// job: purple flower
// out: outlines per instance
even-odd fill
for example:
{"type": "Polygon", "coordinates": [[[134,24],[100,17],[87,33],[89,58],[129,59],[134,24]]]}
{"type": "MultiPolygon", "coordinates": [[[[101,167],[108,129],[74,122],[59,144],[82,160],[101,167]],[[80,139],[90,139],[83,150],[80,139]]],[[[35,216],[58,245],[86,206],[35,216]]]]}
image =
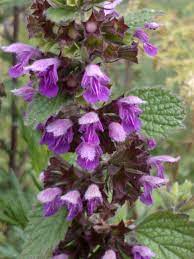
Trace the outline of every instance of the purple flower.
{"type": "Polygon", "coordinates": [[[126,139],[127,135],[123,127],[120,123],[114,122],[113,122],[109,124],[109,135],[112,140],[118,142],[124,142],[126,139]]]}
{"type": "Polygon", "coordinates": [[[83,138],[85,142],[98,145],[100,142],[99,138],[96,132],[97,131],[103,131],[103,127],[99,119],[98,115],[94,112],[89,112],[82,116],[79,120],[79,124],[81,125],[79,131],[83,133],[85,133],[84,134],[83,138]]]}
{"type": "Polygon", "coordinates": [[[150,56],[154,56],[153,57],[157,55],[158,51],[157,47],[150,43],[143,43],[143,45],[145,53],[146,53],[150,56]]]}
{"type": "Polygon", "coordinates": [[[130,134],[131,133],[137,131],[139,131],[141,128],[141,122],[139,118],[139,117],[142,112],[138,105],[146,102],[135,96],[129,96],[127,97],[122,98],[118,101],[119,111],[119,115],[122,121],[122,125],[125,131],[130,134]]]}
{"type": "Polygon", "coordinates": [[[144,24],[144,28],[146,29],[155,30],[159,28],[160,26],[158,23],[154,22],[147,22],[144,24]]]}
{"type": "Polygon", "coordinates": [[[139,180],[139,183],[143,186],[144,190],[145,191],[141,194],[140,199],[143,203],[147,205],[151,205],[153,204],[153,200],[151,195],[153,190],[153,189],[158,188],[163,185],[164,185],[168,183],[168,179],[163,179],[159,177],[147,175],[143,175],[139,180]]]}
{"type": "Polygon", "coordinates": [[[60,197],[62,193],[61,189],[57,187],[52,187],[54,188],[48,188],[40,192],[37,196],[37,198],[43,205],[44,216],[51,216],[53,215],[61,208],[62,204],[60,197]]]}
{"type": "Polygon", "coordinates": [[[110,14],[114,16],[118,16],[118,14],[115,10],[115,7],[123,1],[121,0],[115,0],[111,1],[106,1],[103,3],[104,13],[105,15],[109,15],[110,14]]]}
{"type": "Polygon", "coordinates": [[[161,178],[164,178],[164,167],[163,163],[165,162],[172,163],[179,161],[180,157],[176,157],[176,158],[166,155],[163,155],[159,156],[155,156],[151,157],[148,159],[148,163],[151,167],[155,167],[157,171],[157,176],[161,178]]]}
{"type": "Polygon", "coordinates": [[[110,249],[109,250],[108,249],[102,257],[102,259],[117,259],[116,252],[115,254],[114,250],[110,249]]]}
{"type": "Polygon", "coordinates": [[[149,37],[143,29],[137,29],[134,34],[134,37],[138,38],[143,44],[144,51],[150,56],[154,56],[157,55],[158,49],[154,45],[149,42],[149,37]]]}
{"type": "Polygon", "coordinates": [[[39,86],[39,90],[40,94],[49,98],[55,97],[58,93],[58,84],[57,86],[58,77],[57,70],[60,64],[60,63],[59,59],[55,58],[50,58],[46,59],[43,59],[36,61],[31,65],[26,67],[25,68],[26,71],[31,71],[36,72],[40,80],[39,86]]]}
{"type": "Polygon", "coordinates": [[[71,120],[67,119],[56,119],[56,120],[46,123],[45,129],[41,139],[40,144],[44,144],[48,145],[49,150],[50,150],[56,153],[56,154],[60,154],[68,152],[70,147],[70,143],[72,142],[73,138],[73,133],[72,126],[73,124],[71,120]]]}
{"type": "Polygon", "coordinates": [[[152,259],[150,258],[155,256],[155,255],[149,248],[145,246],[135,245],[134,247],[133,245],[132,251],[133,255],[133,259],[152,259]]]}
{"type": "Polygon", "coordinates": [[[106,102],[108,99],[110,95],[110,90],[107,86],[109,85],[110,81],[110,79],[101,71],[99,66],[94,64],[91,64],[86,67],[84,75],[82,79],[81,85],[85,90],[83,96],[86,101],[92,104],[97,102],[102,101],[106,102]]]}
{"type": "Polygon", "coordinates": [[[17,89],[11,90],[12,93],[17,96],[21,96],[24,100],[24,101],[29,102],[31,102],[36,92],[36,90],[32,87],[32,83],[30,81],[28,84],[24,86],[17,89]]]}
{"type": "Polygon", "coordinates": [[[78,214],[82,212],[83,208],[81,197],[79,191],[75,190],[72,190],[65,194],[66,195],[61,196],[61,199],[63,203],[66,207],[68,211],[67,220],[70,221],[74,219],[78,214]]]}
{"type": "Polygon", "coordinates": [[[1,48],[2,50],[9,53],[15,53],[16,55],[17,64],[12,67],[9,69],[9,73],[10,77],[15,78],[16,78],[24,74],[25,74],[25,72],[24,67],[29,64],[30,59],[35,58],[40,56],[40,51],[35,48],[29,45],[21,43],[14,43],[8,46],[2,47],[1,48]]]}
{"type": "Polygon", "coordinates": [[[96,145],[82,141],[78,147],[76,148],[77,158],[77,164],[81,167],[86,170],[91,171],[98,167],[100,158],[103,152],[99,145],[96,145]]]}
{"type": "Polygon", "coordinates": [[[91,184],[88,188],[85,193],[84,198],[87,202],[87,210],[89,215],[92,215],[97,208],[101,205],[102,205],[103,201],[102,195],[100,191],[98,186],[95,184],[91,184]]]}
{"type": "Polygon", "coordinates": [[[58,254],[60,255],[56,255],[51,258],[53,259],[67,259],[70,257],[68,255],[64,254],[58,254]]]}

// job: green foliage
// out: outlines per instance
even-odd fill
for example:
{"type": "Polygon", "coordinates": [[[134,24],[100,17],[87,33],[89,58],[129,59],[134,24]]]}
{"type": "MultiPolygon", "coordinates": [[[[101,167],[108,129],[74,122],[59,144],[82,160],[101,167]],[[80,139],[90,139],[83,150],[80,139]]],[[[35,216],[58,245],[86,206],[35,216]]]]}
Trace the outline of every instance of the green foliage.
{"type": "Polygon", "coordinates": [[[68,97],[61,96],[59,93],[57,97],[49,99],[46,97],[42,96],[39,94],[36,95],[36,96],[30,104],[27,111],[27,116],[26,120],[27,124],[35,127],[38,123],[43,122],[50,116],[55,114],[62,108],[63,104],[65,104],[69,103],[71,99],[66,98],[68,97]]]}
{"type": "Polygon", "coordinates": [[[139,96],[142,99],[147,102],[145,105],[142,105],[143,111],[141,118],[143,122],[143,130],[146,135],[151,137],[166,136],[178,127],[182,127],[184,118],[184,111],[183,106],[180,100],[176,97],[172,95],[167,91],[163,89],[159,88],[144,88],[142,89],[137,89],[133,90],[131,94],[139,96]]]}
{"type": "Polygon", "coordinates": [[[31,164],[34,171],[38,174],[44,169],[47,164],[48,160],[50,154],[48,150],[45,146],[39,145],[40,136],[39,135],[37,131],[33,131],[35,130],[28,127],[27,127],[23,124],[23,120],[21,118],[20,122],[21,128],[21,134],[28,146],[28,150],[31,161],[31,164]]]}
{"type": "Polygon", "coordinates": [[[153,22],[153,20],[157,17],[162,15],[164,13],[162,12],[157,10],[149,9],[143,9],[135,11],[132,12],[128,12],[126,18],[125,16],[125,21],[128,26],[130,31],[133,31],[138,28],[143,28],[146,21],[147,22],[153,22]]]}
{"type": "Polygon", "coordinates": [[[64,239],[66,233],[69,225],[65,219],[66,213],[66,209],[62,209],[55,215],[51,217],[45,218],[42,215],[42,208],[38,205],[32,212],[29,218],[29,223],[25,231],[27,240],[25,241],[23,251],[20,258],[25,259],[33,258],[34,259],[47,259],[51,256],[52,252],[56,247],[60,241],[64,239]]]}
{"type": "Polygon", "coordinates": [[[27,200],[25,195],[22,190],[17,178],[14,173],[10,172],[11,173],[7,176],[8,178],[8,182],[10,185],[10,190],[5,192],[1,193],[0,200],[0,221],[5,223],[8,224],[20,226],[22,228],[26,227],[27,221],[27,215],[29,207],[29,201],[27,200]]]}
{"type": "Polygon", "coordinates": [[[177,259],[194,258],[194,222],[189,222],[187,216],[182,214],[175,214],[168,212],[162,211],[164,212],[157,212],[149,216],[142,222],[138,225],[137,230],[137,238],[138,242],[147,246],[156,254],[156,259],[177,259]]]}
{"type": "Polygon", "coordinates": [[[159,189],[158,192],[161,197],[165,208],[168,209],[179,212],[184,212],[184,213],[188,212],[193,209],[194,209],[194,198],[192,194],[192,190],[193,186],[192,182],[191,182],[187,180],[182,184],[178,184],[180,183],[176,182],[171,186],[170,190],[164,189],[159,189]]]}
{"type": "Polygon", "coordinates": [[[14,0],[16,1],[10,0],[0,0],[0,6],[2,6],[4,8],[10,8],[14,7],[18,6],[17,7],[26,5],[26,4],[30,3],[30,0],[16,0],[18,1],[14,0]]]}
{"type": "Polygon", "coordinates": [[[67,22],[69,22],[75,19],[76,16],[78,15],[77,10],[76,8],[69,6],[64,7],[66,8],[51,8],[53,7],[48,8],[47,12],[46,13],[47,18],[52,21],[56,23],[67,22]]]}

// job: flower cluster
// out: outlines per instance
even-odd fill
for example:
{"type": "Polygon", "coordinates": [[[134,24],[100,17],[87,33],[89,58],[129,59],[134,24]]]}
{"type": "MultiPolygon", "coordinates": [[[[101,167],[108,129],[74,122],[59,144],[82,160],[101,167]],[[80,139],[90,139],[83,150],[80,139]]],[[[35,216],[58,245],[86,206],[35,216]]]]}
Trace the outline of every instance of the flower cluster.
{"type": "MultiPolygon", "coordinates": [[[[66,96],[71,98],[70,111],[65,103],[60,110],[53,114],[48,114],[48,119],[38,124],[36,129],[40,134],[40,145],[47,145],[49,150],[54,153],[48,166],[40,175],[40,180],[43,185],[43,189],[37,196],[38,201],[43,205],[43,216],[49,217],[55,214],[64,207],[67,212],[66,220],[73,222],[69,228],[64,239],[53,252],[53,259],[82,258],[91,258],[114,259],[121,258],[121,252],[135,259],[150,259],[155,255],[149,248],[135,242],[127,243],[125,238],[126,234],[130,235],[132,227],[123,221],[116,225],[110,224],[110,219],[115,216],[118,205],[122,205],[127,202],[131,206],[139,199],[145,204],[150,206],[153,202],[152,193],[154,189],[167,184],[168,180],[164,173],[164,162],[174,163],[178,161],[179,157],[175,158],[168,156],[152,156],[149,151],[156,147],[156,140],[144,138],[141,132],[141,115],[146,102],[137,96],[120,96],[117,100],[111,101],[111,80],[105,71],[105,63],[121,59],[137,62],[138,40],[143,43],[144,50],[149,55],[154,57],[157,53],[157,48],[150,43],[149,36],[141,27],[131,34],[132,42],[126,44],[125,38],[129,35],[129,28],[125,23],[124,18],[114,9],[121,0],[107,1],[95,6],[86,20],[62,22],[57,25],[46,16],[47,8],[58,8],[58,1],[51,1],[35,0],[31,8],[32,12],[28,18],[28,28],[30,37],[42,34],[49,41],[56,41],[59,52],[45,52],[22,43],[14,43],[7,47],[2,47],[3,51],[16,54],[17,64],[9,70],[10,77],[16,78],[28,73],[31,80],[24,86],[12,91],[15,95],[20,96],[27,102],[32,102],[35,96],[39,95],[49,99],[66,96]],[[76,156],[76,162],[72,165],[62,159],[61,155],[68,152],[73,152],[76,156]],[[82,58],[76,58],[76,52],[71,55],[76,44],[82,58]],[[101,58],[100,63],[95,62],[96,58],[101,58]]],[[[144,29],[154,30],[160,27],[156,22],[145,23],[144,29]]],[[[83,12],[87,12],[87,6],[93,3],[83,1],[79,9],[83,12]]]]}

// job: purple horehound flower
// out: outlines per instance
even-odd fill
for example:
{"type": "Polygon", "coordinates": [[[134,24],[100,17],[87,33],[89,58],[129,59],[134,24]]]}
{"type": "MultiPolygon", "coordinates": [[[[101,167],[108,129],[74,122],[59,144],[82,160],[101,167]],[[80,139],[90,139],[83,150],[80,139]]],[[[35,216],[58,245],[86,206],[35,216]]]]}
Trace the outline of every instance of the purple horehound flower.
{"type": "Polygon", "coordinates": [[[116,122],[113,122],[109,124],[109,135],[112,140],[118,142],[124,142],[126,140],[127,134],[123,127],[120,123],[116,122]]]}
{"type": "Polygon", "coordinates": [[[180,160],[180,156],[179,156],[175,158],[171,156],[165,155],[161,155],[159,156],[153,156],[148,159],[148,163],[153,169],[153,167],[156,168],[157,172],[157,176],[164,179],[164,167],[163,163],[165,162],[172,163],[178,162],[180,160]]]}
{"type": "Polygon", "coordinates": [[[97,136],[97,131],[103,132],[104,130],[97,113],[93,112],[91,112],[84,114],[79,120],[79,124],[80,126],[79,130],[82,134],[83,132],[83,137],[85,141],[85,142],[90,143],[95,145],[99,145],[100,141],[98,135],[97,136]]]}
{"type": "Polygon", "coordinates": [[[103,255],[101,259],[117,259],[117,257],[115,251],[111,249],[110,249],[106,251],[104,255],[103,255]]]}
{"type": "Polygon", "coordinates": [[[153,189],[161,187],[162,185],[166,185],[167,184],[169,180],[167,179],[163,179],[159,177],[147,175],[143,175],[139,180],[139,183],[143,186],[144,190],[145,191],[141,194],[140,199],[143,203],[147,205],[151,205],[153,204],[152,193],[153,189]]]}
{"type": "Polygon", "coordinates": [[[148,247],[140,245],[134,245],[132,249],[133,259],[150,259],[155,256],[156,256],[148,247]]]}
{"type": "Polygon", "coordinates": [[[12,45],[0,47],[5,52],[11,53],[15,53],[17,62],[16,65],[15,65],[9,69],[9,73],[10,77],[15,78],[19,77],[26,73],[24,67],[28,65],[31,59],[40,57],[41,54],[39,50],[29,45],[21,43],[13,43],[12,45]]]}
{"type": "Polygon", "coordinates": [[[82,88],[86,89],[85,90],[83,94],[84,99],[89,103],[94,104],[101,101],[104,102],[108,101],[110,94],[110,90],[108,87],[108,86],[110,83],[110,78],[103,73],[98,65],[94,64],[90,64],[86,66],[85,70],[81,83],[82,88]]]}
{"type": "Polygon", "coordinates": [[[72,190],[65,194],[66,195],[61,196],[61,199],[63,203],[66,207],[68,211],[67,220],[70,221],[74,219],[78,214],[82,212],[83,208],[82,200],[81,197],[80,192],[76,190],[72,190]]]}
{"type": "Polygon", "coordinates": [[[86,191],[84,195],[84,200],[88,201],[87,202],[87,208],[88,214],[89,216],[93,214],[96,209],[103,204],[103,200],[102,195],[100,191],[98,186],[95,184],[91,184],[86,191]]]}
{"type": "Polygon", "coordinates": [[[32,83],[31,81],[26,85],[17,89],[14,89],[10,91],[14,94],[14,95],[22,97],[24,101],[29,102],[31,102],[36,93],[36,90],[32,87],[32,83]]]}
{"type": "Polygon", "coordinates": [[[64,254],[59,254],[54,256],[53,255],[52,259],[67,259],[70,257],[68,255],[64,254]]]}
{"type": "Polygon", "coordinates": [[[103,154],[103,152],[100,146],[98,145],[85,142],[83,138],[82,137],[82,141],[76,149],[77,157],[77,164],[82,168],[88,171],[92,171],[98,167],[101,155],[103,154]]]}
{"type": "Polygon", "coordinates": [[[92,171],[93,170],[99,165],[99,160],[102,154],[102,150],[100,146],[100,141],[97,132],[103,132],[103,127],[98,116],[95,112],[89,112],[84,115],[79,119],[79,123],[80,127],[79,130],[83,135],[81,139],[82,139],[82,141],[76,149],[77,157],[77,162],[79,166],[86,170],[92,171]]]}
{"type": "Polygon", "coordinates": [[[134,96],[129,96],[127,97],[126,97],[119,99],[117,103],[118,103],[119,111],[119,115],[122,121],[121,125],[122,125],[127,134],[140,131],[141,127],[141,121],[139,117],[142,112],[142,111],[139,107],[140,103],[141,104],[147,103],[138,97],[134,96]]]}
{"type": "Polygon", "coordinates": [[[72,128],[73,124],[71,120],[69,119],[57,119],[53,121],[49,122],[49,118],[44,128],[44,131],[42,137],[40,141],[40,144],[44,144],[48,145],[49,150],[50,150],[57,154],[60,154],[68,152],[70,148],[70,143],[72,142],[73,138],[73,132],[72,128]]]}
{"type": "Polygon", "coordinates": [[[57,83],[58,79],[58,75],[57,70],[60,64],[60,60],[57,58],[46,58],[48,59],[43,59],[35,61],[32,65],[28,66],[27,65],[24,69],[27,73],[27,71],[31,71],[35,72],[40,80],[39,85],[39,90],[40,94],[49,98],[53,98],[53,97],[57,96],[59,88],[58,87],[57,83]]]}
{"type": "Polygon", "coordinates": [[[158,51],[157,47],[150,43],[149,38],[149,37],[145,31],[142,29],[140,28],[136,30],[134,34],[134,37],[138,38],[143,44],[143,46],[145,53],[152,57],[157,55],[158,51]]]}
{"type": "Polygon", "coordinates": [[[118,16],[120,15],[116,12],[118,11],[115,11],[116,6],[120,4],[122,1],[123,0],[114,0],[112,1],[105,1],[103,4],[103,6],[104,10],[103,10],[105,15],[107,15],[111,14],[113,16],[111,17],[118,16]]]}
{"type": "Polygon", "coordinates": [[[52,187],[54,188],[48,188],[40,192],[37,196],[38,201],[42,203],[43,205],[43,212],[44,216],[51,216],[55,214],[62,206],[63,204],[61,200],[61,196],[62,192],[60,188],[56,187],[52,187]]]}
{"type": "Polygon", "coordinates": [[[160,24],[159,24],[155,22],[147,22],[144,24],[144,28],[147,29],[151,30],[155,30],[159,28],[160,28],[160,24]]]}

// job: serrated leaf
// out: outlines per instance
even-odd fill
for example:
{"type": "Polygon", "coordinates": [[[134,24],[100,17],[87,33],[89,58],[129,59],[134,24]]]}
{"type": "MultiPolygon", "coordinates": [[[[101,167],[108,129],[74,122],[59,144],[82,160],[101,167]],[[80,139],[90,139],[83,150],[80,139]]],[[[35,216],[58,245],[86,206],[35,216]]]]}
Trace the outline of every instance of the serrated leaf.
{"type": "Polygon", "coordinates": [[[51,7],[47,9],[46,14],[47,18],[52,21],[56,23],[67,22],[74,20],[77,15],[77,9],[69,6],[64,7],[66,8],[53,8],[51,7]]]}
{"type": "Polygon", "coordinates": [[[163,14],[163,12],[157,10],[149,9],[142,9],[134,12],[129,12],[125,18],[125,22],[129,27],[129,31],[133,31],[138,28],[143,28],[145,23],[148,22],[153,22],[154,19],[158,16],[164,15],[163,14]]]}
{"type": "Polygon", "coordinates": [[[52,252],[56,247],[61,240],[63,240],[68,229],[69,223],[65,221],[66,214],[66,210],[63,208],[56,214],[50,217],[44,218],[42,215],[42,208],[38,207],[32,212],[29,223],[25,231],[26,235],[26,240],[24,246],[23,251],[20,258],[25,259],[47,259],[51,257],[52,252]]]}
{"type": "Polygon", "coordinates": [[[189,222],[188,217],[182,214],[173,214],[172,212],[168,212],[162,211],[164,212],[157,212],[144,219],[144,221],[139,224],[136,230],[137,235],[137,239],[139,243],[149,247],[156,255],[155,259],[177,259],[194,258],[194,222],[189,222]]]}
{"type": "Polygon", "coordinates": [[[130,94],[135,95],[148,102],[144,105],[142,105],[143,113],[141,117],[143,124],[142,131],[148,136],[155,137],[162,136],[166,136],[171,133],[172,133],[174,129],[179,127],[183,127],[183,122],[185,115],[183,106],[181,102],[178,98],[167,91],[161,88],[145,88],[133,90],[130,94]]]}
{"type": "Polygon", "coordinates": [[[58,113],[58,112],[63,105],[70,103],[70,101],[73,99],[62,96],[59,94],[57,97],[49,99],[46,97],[42,96],[39,94],[37,94],[34,98],[32,102],[29,104],[27,112],[26,121],[27,124],[32,126],[36,126],[38,123],[43,122],[50,116],[55,114],[58,113]]]}

